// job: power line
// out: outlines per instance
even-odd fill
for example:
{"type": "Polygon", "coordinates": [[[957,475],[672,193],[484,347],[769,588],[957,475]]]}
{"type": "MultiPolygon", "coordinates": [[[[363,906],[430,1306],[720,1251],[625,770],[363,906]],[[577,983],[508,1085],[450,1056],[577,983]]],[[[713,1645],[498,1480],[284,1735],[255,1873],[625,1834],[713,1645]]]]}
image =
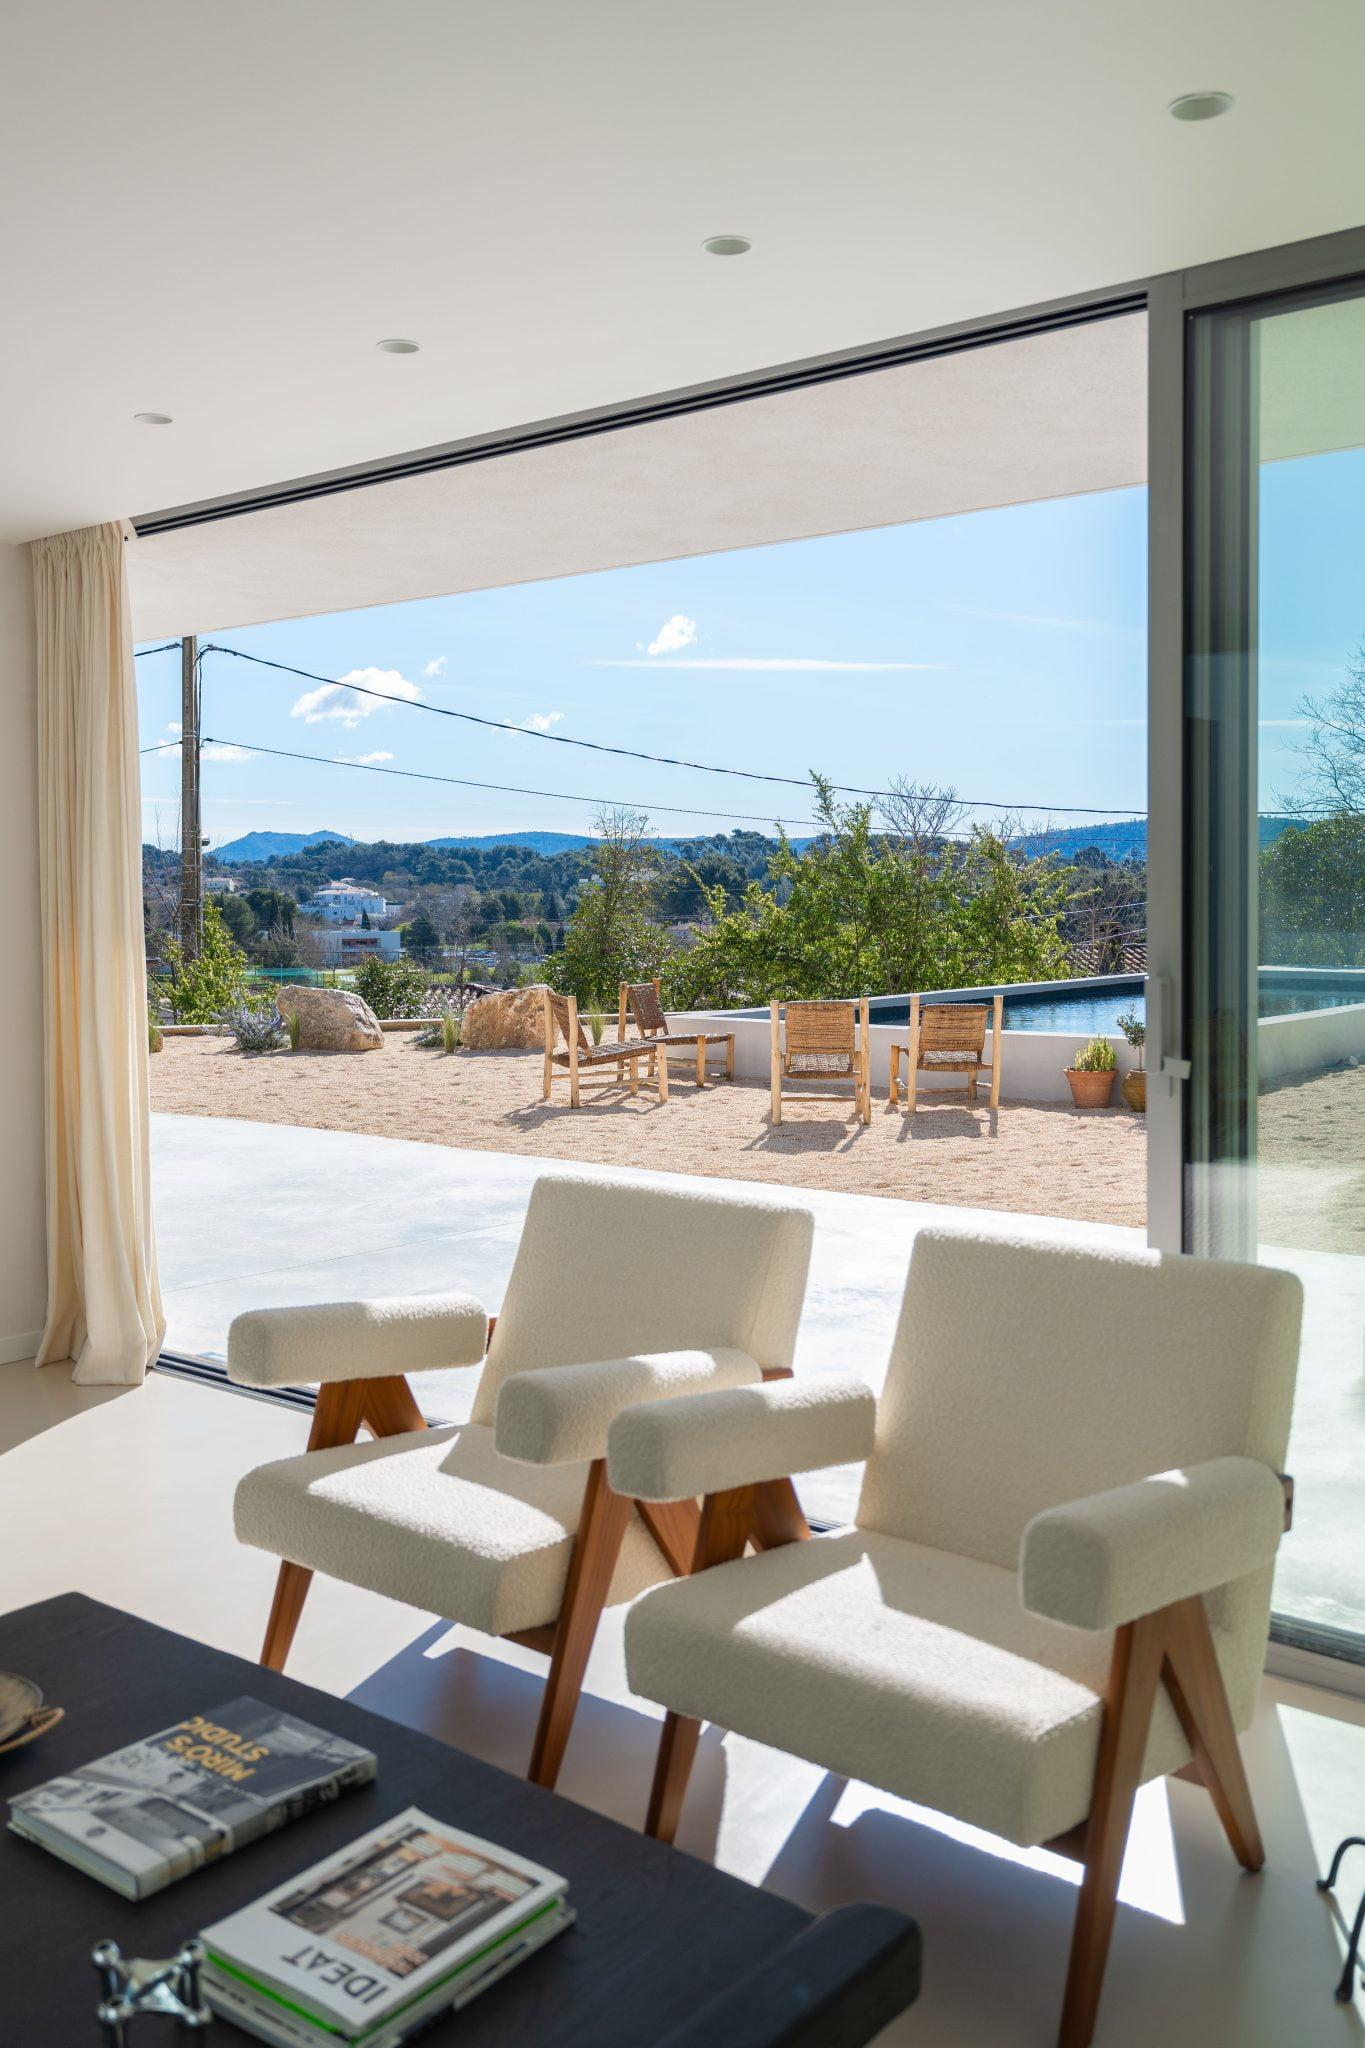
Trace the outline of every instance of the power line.
{"type": "MultiPolygon", "coordinates": [[[[478,725],[485,728],[660,765],[674,766],[694,771],[809,789],[809,779],[699,762],[592,741],[575,736],[544,731],[414,699],[399,698],[367,686],[326,676],[218,643],[204,643],[201,653],[218,652],[270,669],[389,704],[478,725]]],[[[1122,818],[1147,815],[1130,809],[1065,806],[1039,803],[1010,803],[954,797],[953,801],[966,809],[983,809],[1006,812],[1028,810],[1050,814],[1122,818]]],[[[878,799],[892,797],[893,791],[847,785],[831,785],[838,793],[878,799]]],[[[741,815],[715,812],[707,815],[741,815]]],[[[657,809],[682,808],[656,805],[657,809]]]]}
{"type": "MultiPolygon", "coordinates": [[[[551,800],[591,804],[601,807],[661,811],[684,815],[702,816],[771,825],[778,822],[820,832],[827,828],[815,821],[784,819],[767,814],[742,814],[710,809],[706,807],[654,804],[639,806],[616,799],[534,789],[454,777],[421,771],[407,771],[375,764],[324,757],[247,742],[239,742],[204,735],[203,745],[236,745],[252,753],[365,772],[497,792],[525,795],[551,800]]],[[[178,744],[172,739],[142,752],[157,752],[178,744]]]]}
{"type": "Polygon", "coordinates": [[[135,650],[135,658],[141,658],[180,648],[181,642],[177,639],[155,646],[135,650]]]}

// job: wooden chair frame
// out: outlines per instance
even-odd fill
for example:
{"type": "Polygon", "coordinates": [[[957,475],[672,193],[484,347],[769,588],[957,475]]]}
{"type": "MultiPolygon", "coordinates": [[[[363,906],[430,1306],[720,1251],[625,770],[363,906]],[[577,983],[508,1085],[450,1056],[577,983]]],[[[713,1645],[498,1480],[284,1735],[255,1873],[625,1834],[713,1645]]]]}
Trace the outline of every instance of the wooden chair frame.
{"type": "MultiPolygon", "coordinates": [[[[996,994],[992,1000],[991,1039],[991,1058],[988,1064],[982,1056],[974,1066],[959,1068],[925,1065],[921,997],[911,996],[908,1044],[893,1042],[890,1051],[889,1101],[893,1107],[899,1103],[901,1091],[900,1068],[903,1059],[906,1065],[907,1107],[911,1114],[917,1111],[918,1077],[920,1072],[961,1075],[965,1082],[966,1099],[971,1104],[976,1104],[978,1081],[984,1069],[990,1073],[989,1107],[993,1112],[999,1108],[1002,1059],[1003,994],[996,994]]],[[[946,1010],[962,1006],[950,1004],[924,1006],[946,1010]]]]}
{"type": "MultiPolygon", "coordinates": [[[[673,1574],[683,1576],[693,1567],[702,1512],[696,1501],[656,1504],[617,1494],[609,1485],[605,1458],[590,1464],[579,1525],[574,1540],[560,1613],[555,1622],[509,1635],[507,1640],[546,1654],[550,1663],[528,1769],[529,1780],[550,1790],[556,1785],[580,1696],[585,1669],[631,1515],[637,1512],[673,1574]]],[[[307,1450],[327,1449],[355,1442],[363,1426],[377,1439],[426,1429],[427,1424],[405,1376],[331,1382],[319,1387],[307,1450]]],[[[277,1672],[284,1669],[314,1574],[312,1569],[286,1560],[281,1562],[260,1657],[260,1664],[277,1672]]],[[[810,1535],[790,1480],[776,1480],[750,1491],[758,1498],[752,1513],[756,1540],[765,1546],[810,1535]]],[[[789,1367],[765,1370],[764,1380],[791,1377],[789,1367]]],[[[489,1318],[489,1341],[497,1318],[489,1318]]]]}
{"type": "Polygon", "coordinates": [[[546,989],[543,1000],[545,1038],[543,1068],[543,1100],[550,1101],[557,1069],[567,1073],[571,1107],[580,1108],[584,1069],[614,1068],[602,1081],[602,1086],[628,1086],[632,1097],[639,1093],[639,1065],[646,1062],[646,1079],[653,1082],[660,1104],[668,1100],[667,1062],[657,1056],[658,1051],[637,1040],[624,1047],[605,1042],[594,1048],[579,1018],[575,996],[561,997],[546,989]],[[555,1048],[561,1032],[567,1044],[564,1053],[555,1048]]]}
{"type": "MultiPolygon", "coordinates": [[[[1141,1617],[1116,1629],[1104,1699],[1091,1809],[1088,1819],[1043,1847],[1083,1864],[1057,2048],[1091,2048],[1116,1913],[1119,1879],[1158,1689],[1164,1686],[1192,1751],[1192,1761],[1173,1775],[1206,1787],[1235,1856],[1244,1869],[1254,1872],[1264,1867],[1265,1852],[1203,1599],[1196,1595],[1141,1617]]],[[[646,1833],[671,1843],[675,1835],[703,1723],[670,1711],[665,1715],[646,1821],[646,1833]]],[[[695,1572],[738,1558],[757,1533],[761,1514],[752,1486],[704,1498],[691,1568],[695,1572]]],[[[768,1524],[763,1548],[798,1538],[768,1524]]],[[[1291,1509],[1293,1484],[1285,1477],[1287,1527],[1291,1509]]]]}
{"type": "Polygon", "coordinates": [[[708,1048],[713,1045],[723,1046],[725,1079],[730,1082],[734,1080],[735,1033],[672,1032],[668,1027],[662,1004],[660,978],[654,977],[651,984],[619,984],[617,1043],[654,1044],[657,1056],[684,1060],[693,1073],[698,1089],[706,1085],[708,1048]],[[638,1000],[639,991],[651,985],[658,1022],[642,1015],[642,1006],[638,1000]],[[627,1040],[628,1008],[632,1014],[639,1037],[634,1041],[627,1040]]]}
{"type": "MultiPolygon", "coordinates": [[[[852,1082],[855,1112],[865,1126],[871,1122],[870,1042],[868,997],[863,996],[854,1003],[822,1005],[851,1011],[853,1028],[852,1067],[850,1073],[812,1074],[811,1080],[836,1083],[852,1082]]],[[[792,1050],[785,1041],[783,1013],[801,1009],[803,1005],[796,1001],[784,1004],[770,1003],[771,1061],[771,1120],[774,1125],[781,1125],[784,1098],[794,1101],[829,1101],[833,1099],[821,1088],[803,1090],[790,1087],[792,1050]]]]}

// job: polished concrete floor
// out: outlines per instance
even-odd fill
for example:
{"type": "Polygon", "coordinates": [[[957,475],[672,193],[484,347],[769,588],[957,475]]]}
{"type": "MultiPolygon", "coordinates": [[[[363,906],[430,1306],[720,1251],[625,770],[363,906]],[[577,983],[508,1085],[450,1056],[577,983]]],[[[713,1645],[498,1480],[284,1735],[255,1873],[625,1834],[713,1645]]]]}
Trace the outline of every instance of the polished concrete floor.
{"type": "MultiPolygon", "coordinates": [[[[1202,1791],[1176,1783],[1146,1789],[1130,1848],[1098,2042],[1107,2048],[1339,2048],[1365,2040],[1365,2005],[1342,2009],[1331,1996],[1342,1953],[1340,1927],[1312,1882],[1338,1836],[1365,1823],[1365,1705],[1270,1680],[1246,1750],[1270,1858],[1257,1878],[1238,1873],[1202,1791]]],[[[229,1517],[233,1484],[255,1462],[302,1447],[307,1418],[273,1404],[153,1374],[141,1389],[76,1389],[60,1369],[0,1368],[0,1607],[9,1608],[74,1587],[234,1652],[256,1654],[274,1575],[271,1559],[235,1546],[229,1517]]],[[[755,1745],[707,1730],[685,1813],[680,1845],[815,1908],[856,1898],[881,1898],[914,1912],[925,1930],[925,1988],[921,2004],[884,2034],[881,2048],[1038,2048],[1053,2041],[1074,1895],[1072,1867],[1041,1854],[1030,1856],[755,1745]]],[[[289,1667],[298,1676],[520,1772],[528,1754],[544,1660],[332,1581],[316,1582],[289,1667]]],[[[561,1783],[564,1794],[634,1825],[642,1817],[658,1717],[624,1687],[618,1614],[603,1626],[561,1783]]]]}
{"type": "MultiPolygon", "coordinates": [[[[506,1284],[531,1186],[542,1173],[621,1177],[624,1170],[281,1125],[165,1115],[154,1118],[154,1186],[161,1272],[172,1348],[218,1360],[225,1355],[228,1323],[244,1307],[467,1288],[496,1309],[506,1284]]],[[[1302,1252],[1284,1255],[1305,1281],[1308,1309],[1290,1461],[1297,1481],[1296,1527],[1281,1554],[1276,1604],[1287,1613],[1349,1629],[1365,1630],[1365,1383],[1360,1336],[1365,1324],[1365,1264],[1302,1252]]],[[[798,1347],[799,1370],[851,1373],[881,1385],[916,1230],[930,1223],[1099,1244],[1141,1243],[1141,1233],[1118,1227],[817,1190],[761,1189],[737,1179],[735,1191],[801,1202],[814,1212],[816,1243],[798,1347]]],[[[802,1481],[808,1513],[831,1522],[849,1518],[856,1498],[857,1473],[847,1468],[802,1481]]],[[[421,1393],[429,1414],[456,1421],[468,1416],[476,1372],[424,1377],[421,1393]]],[[[640,1171],[627,1177],[720,1191],[731,1183],[640,1171]]]]}

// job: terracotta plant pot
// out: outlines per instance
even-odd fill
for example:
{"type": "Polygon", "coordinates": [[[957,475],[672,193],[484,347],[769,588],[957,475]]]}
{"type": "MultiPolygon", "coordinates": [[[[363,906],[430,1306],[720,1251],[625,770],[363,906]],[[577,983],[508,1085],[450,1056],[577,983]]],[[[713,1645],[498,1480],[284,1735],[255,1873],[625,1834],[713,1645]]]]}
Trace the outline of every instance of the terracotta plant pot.
{"type": "Polygon", "coordinates": [[[1146,1090],[1147,1076],[1145,1070],[1134,1070],[1124,1075],[1121,1084],[1121,1094],[1128,1107],[1134,1111],[1142,1113],[1146,1110],[1146,1090]]]}
{"type": "Polygon", "coordinates": [[[1066,1069],[1065,1074],[1070,1086],[1074,1105],[1078,1108],[1095,1108],[1107,1106],[1111,1101],[1116,1069],[1093,1071],[1066,1069]]]}

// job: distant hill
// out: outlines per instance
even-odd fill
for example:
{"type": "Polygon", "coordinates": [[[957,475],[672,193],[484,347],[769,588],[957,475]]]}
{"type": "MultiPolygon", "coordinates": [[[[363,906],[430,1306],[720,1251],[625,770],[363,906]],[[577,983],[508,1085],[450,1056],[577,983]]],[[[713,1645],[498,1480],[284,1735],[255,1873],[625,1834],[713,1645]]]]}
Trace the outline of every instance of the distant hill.
{"type": "MultiPolygon", "coordinates": [[[[1147,828],[1145,819],[1134,819],[1079,825],[1026,836],[1021,843],[1034,853],[1054,852],[1066,859],[1073,858],[1084,849],[1096,848],[1111,861],[1145,861],[1147,850],[1147,828]]],[[[1259,820],[1259,845],[1262,850],[1276,840],[1286,830],[1299,828],[1309,821],[1263,815],[1259,820]]]]}
{"type": "Polygon", "coordinates": [[[562,852],[594,844],[592,836],[541,830],[510,832],[483,835],[444,835],[422,843],[445,850],[465,847],[519,846],[547,857],[562,852]]]}
{"type": "Polygon", "coordinates": [[[263,862],[274,856],[286,856],[318,844],[333,841],[349,845],[357,843],[344,833],[333,831],[317,831],[305,834],[287,832],[253,831],[210,851],[219,862],[263,862]]]}

